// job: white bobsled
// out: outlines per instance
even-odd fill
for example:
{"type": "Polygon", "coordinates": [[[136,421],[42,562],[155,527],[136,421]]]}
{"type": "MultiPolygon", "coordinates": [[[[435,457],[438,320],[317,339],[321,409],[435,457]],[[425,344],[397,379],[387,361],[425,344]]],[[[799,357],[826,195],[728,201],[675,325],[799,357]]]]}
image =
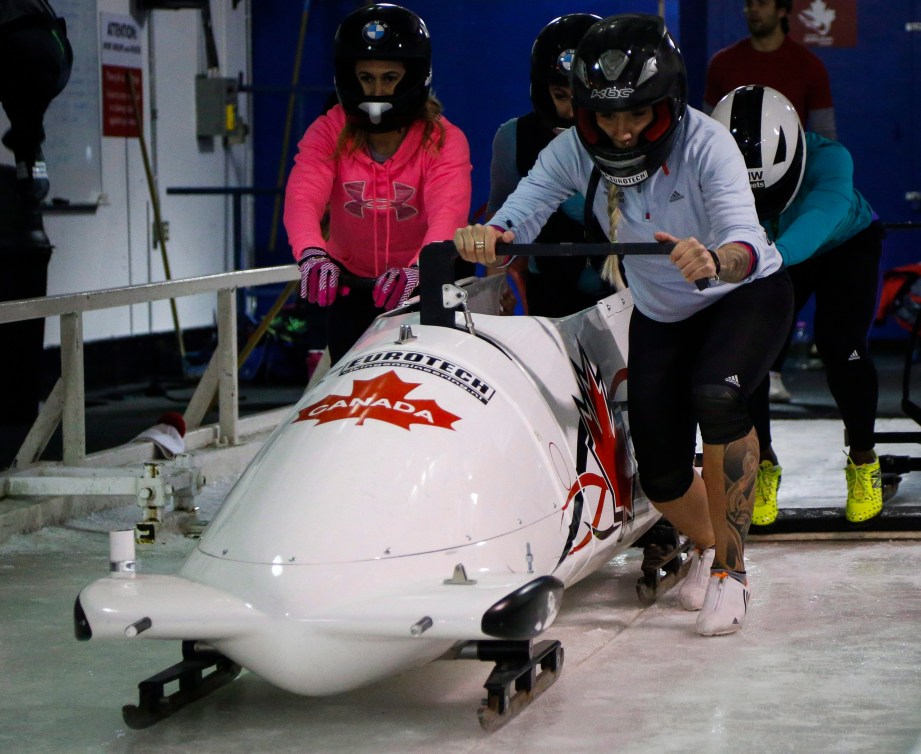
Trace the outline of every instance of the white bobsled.
{"type": "Polygon", "coordinates": [[[350,690],[442,657],[472,655],[498,663],[493,675],[516,671],[493,681],[480,721],[494,728],[556,678],[563,658],[558,642],[532,643],[553,624],[565,589],[637,541],[659,518],[637,483],[626,405],[627,327],[632,306],[629,291],[612,295],[587,310],[559,320],[495,315],[498,297],[491,279],[450,284],[453,246],[438,244],[423,251],[421,302],[379,317],[349,353],[304,395],[249,465],[177,575],[103,578],[82,589],[74,609],[78,639],[183,640],[184,661],[141,684],[141,704],[125,709],[128,723],[142,728],[212,689],[199,681],[201,670],[214,666],[212,687],[233,678],[243,666],[272,684],[302,695],[326,695],[350,690]],[[163,682],[179,678],[181,690],[172,697],[163,696],[163,682]]]}

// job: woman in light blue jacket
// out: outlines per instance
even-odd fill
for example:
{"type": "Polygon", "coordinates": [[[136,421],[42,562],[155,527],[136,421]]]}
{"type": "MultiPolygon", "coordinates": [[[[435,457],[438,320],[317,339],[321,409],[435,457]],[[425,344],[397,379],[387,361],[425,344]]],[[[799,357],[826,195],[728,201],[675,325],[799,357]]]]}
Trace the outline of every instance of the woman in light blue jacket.
{"type": "Polygon", "coordinates": [[[695,542],[691,567],[678,596],[684,608],[700,611],[695,629],[704,636],[738,631],[744,621],[750,590],[744,562],[744,543],[750,523],[759,447],[747,403],[783,344],[792,316],[792,289],[779,252],[767,239],[758,221],[744,162],[731,136],[711,118],[686,106],[686,71],[680,52],[659,17],[626,13],[601,20],[589,29],[576,50],[571,71],[576,127],[554,138],[539,156],[536,165],[487,224],[458,228],[454,243],[465,260],[495,264],[496,244],[531,243],[551,214],[572,194],[584,192],[595,170],[603,180],[591,207],[610,239],[622,242],[673,242],[669,256],[628,256],[622,261],[635,305],[630,324],[628,409],[640,480],[649,499],[674,526],[695,542]],[[698,424],[703,440],[703,476],[692,467],[698,424]],[[702,291],[696,284],[704,278],[712,282],[702,291]]]}

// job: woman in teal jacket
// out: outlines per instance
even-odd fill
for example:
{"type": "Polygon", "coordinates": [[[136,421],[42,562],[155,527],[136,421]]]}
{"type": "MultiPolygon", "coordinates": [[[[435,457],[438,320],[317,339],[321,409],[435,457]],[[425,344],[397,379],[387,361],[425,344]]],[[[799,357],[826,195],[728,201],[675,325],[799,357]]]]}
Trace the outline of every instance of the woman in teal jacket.
{"type": "MultiPolygon", "coordinates": [[[[803,130],[791,104],[776,90],[755,85],[737,88],[718,104],[712,115],[730,129],[745,156],[760,221],[787,264],[794,288],[794,306],[797,313],[811,296],[815,294],[815,345],[825,366],[829,388],[841,414],[849,441],[845,471],[847,486],[846,517],[849,522],[862,522],[879,514],[882,508],[881,473],[873,442],[878,393],[877,373],[868,349],[868,333],[875,313],[884,230],[866,200],[853,186],[853,158],[842,144],[803,130]]],[[[750,410],[759,438],[761,454],[752,524],[766,526],[777,518],[777,494],[782,471],[771,444],[768,386],[767,380],[751,395],[750,410]]],[[[784,361],[781,353],[775,368],[784,361]]]]}

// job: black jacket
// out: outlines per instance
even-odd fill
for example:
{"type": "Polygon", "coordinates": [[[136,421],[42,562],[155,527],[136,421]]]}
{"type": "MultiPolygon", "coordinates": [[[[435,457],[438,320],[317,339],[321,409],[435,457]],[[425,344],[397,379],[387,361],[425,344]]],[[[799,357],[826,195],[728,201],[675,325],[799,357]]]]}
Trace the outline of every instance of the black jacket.
{"type": "Polygon", "coordinates": [[[48,0],[1,0],[0,5],[0,26],[31,16],[43,18],[52,23],[57,20],[57,15],[48,0]]]}

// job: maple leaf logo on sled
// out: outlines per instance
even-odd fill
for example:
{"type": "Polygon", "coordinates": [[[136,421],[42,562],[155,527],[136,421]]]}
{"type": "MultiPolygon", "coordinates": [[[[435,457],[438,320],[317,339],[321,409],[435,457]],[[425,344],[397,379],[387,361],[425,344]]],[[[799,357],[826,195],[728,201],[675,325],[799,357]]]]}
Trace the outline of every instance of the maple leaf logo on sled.
{"type": "Polygon", "coordinates": [[[453,429],[453,423],[461,418],[441,408],[435,400],[407,397],[420,383],[409,383],[402,380],[392,370],[368,380],[353,380],[351,395],[331,394],[300,410],[295,421],[317,420],[317,425],[344,419],[357,419],[356,426],[364,424],[365,420],[372,419],[390,423],[408,430],[414,424],[453,429]]]}
{"type": "MultiPolygon", "coordinates": [[[[633,500],[634,492],[626,430],[621,419],[614,416],[608,398],[608,393],[597,365],[592,365],[580,343],[579,348],[581,366],[572,361],[581,395],[573,397],[579,413],[585,445],[597,464],[597,469],[588,469],[582,461],[579,476],[570,488],[563,511],[573,504],[574,509],[568,554],[572,555],[588,545],[593,538],[604,540],[618,532],[634,515],[633,500]],[[580,530],[584,535],[576,542],[580,530]],[[590,495],[586,494],[591,490],[598,490],[590,495]]],[[[612,396],[628,375],[625,367],[613,376],[611,387],[612,396]]]]}

